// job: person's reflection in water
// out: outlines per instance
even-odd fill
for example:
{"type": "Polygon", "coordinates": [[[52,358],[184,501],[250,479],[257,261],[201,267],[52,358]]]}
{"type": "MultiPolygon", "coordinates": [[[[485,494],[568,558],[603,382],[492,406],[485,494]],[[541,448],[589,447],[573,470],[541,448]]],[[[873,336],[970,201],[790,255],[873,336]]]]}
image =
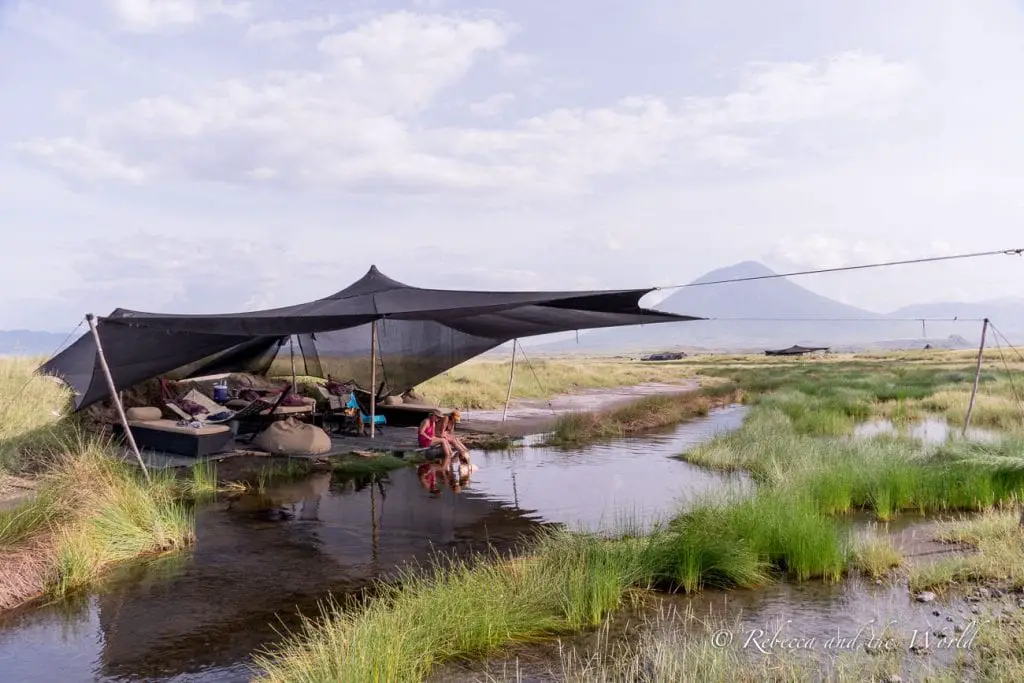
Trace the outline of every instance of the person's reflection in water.
{"type": "Polygon", "coordinates": [[[458,466],[456,471],[448,473],[449,483],[454,493],[458,494],[469,484],[471,475],[478,470],[477,465],[463,463],[458,466]]]}
{"type": "Polygon", "coordinates": [[[440,491],[439,478],[443,476],[444,468],[441,464],[434,462],[420,464],[417,470],[419,480],[424,489],[436,497],[440,495],[440,491]]]}

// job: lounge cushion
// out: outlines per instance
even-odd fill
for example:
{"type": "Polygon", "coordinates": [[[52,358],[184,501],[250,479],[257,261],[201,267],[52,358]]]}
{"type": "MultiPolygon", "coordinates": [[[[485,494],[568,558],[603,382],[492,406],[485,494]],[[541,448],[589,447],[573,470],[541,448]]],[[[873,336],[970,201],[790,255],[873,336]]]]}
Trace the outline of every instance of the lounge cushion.
{"type": "Polygon", "coordinates": [[[130,421],[129,425],[133,427],[157,430],[182,434],[189,434],[198,436],[202,436],[231,431],[227,425],[208,425],[198,428],[178,424],[174,420],[160,419],[158,420],[130,421]]]}
{"type": "Polygon", "coordinates": [[[133,407],[126,410],[126,416],[129,421],[146,421],[159,420],[163,417],[161,409],[157,407],[143,406],[139,407],[133,407]]]}
{"type": "Polygon", "coordinates": [[[331,448],[331,441],[329,435],[321,428],[291,418],[287,418],[273,423],[257,436],[254,442],[255,446],[264,451],[275,454],[293,455],[306,454],[322,454],[328,452],[331,448]]]}

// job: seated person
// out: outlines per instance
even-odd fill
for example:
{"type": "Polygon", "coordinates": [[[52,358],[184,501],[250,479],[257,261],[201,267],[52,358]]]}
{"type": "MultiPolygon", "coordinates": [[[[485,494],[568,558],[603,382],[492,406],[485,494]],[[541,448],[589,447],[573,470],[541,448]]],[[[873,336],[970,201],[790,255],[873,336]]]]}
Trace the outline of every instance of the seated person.
{"type": "Polygon", "coordinates": [[[443,437],[443,418],[440,409],[431,412],[420,424],[418,431],[418,442],[420,447],[429,449],[426,455],[430,458],[435,458],[439,455],[443,455],[442,465],[445,470],[450,469],[452,456],[451,444],[443,437]]]}
{"type": "Polygon", "coordinates": [[[442,437],[448,442],[451,448],[459,453],[460,459],[463,465],[468,466],[471,464],[468,447],[454,434],[456,424],[460,419],[460,411],[454,410],[449,417],[443,419],[442,437]]]}

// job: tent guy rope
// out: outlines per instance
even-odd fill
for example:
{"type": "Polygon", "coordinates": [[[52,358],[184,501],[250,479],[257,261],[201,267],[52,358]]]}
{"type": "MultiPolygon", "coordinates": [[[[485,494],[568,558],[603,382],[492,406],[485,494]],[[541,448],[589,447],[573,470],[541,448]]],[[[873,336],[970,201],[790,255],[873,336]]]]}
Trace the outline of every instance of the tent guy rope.
{"type": "Polygon", "coordinates": [[[781,278],[813,274],[848,271],[903,265],[917,264],[1000,255],[1024,255],[1024,248],[996,250],[941,256],[927,257],[830,268],[824,268],[754,276],[708,281],[697,281],[683,284],[655,287],[654,290],[665,290],[760,280],[781,278]]]}

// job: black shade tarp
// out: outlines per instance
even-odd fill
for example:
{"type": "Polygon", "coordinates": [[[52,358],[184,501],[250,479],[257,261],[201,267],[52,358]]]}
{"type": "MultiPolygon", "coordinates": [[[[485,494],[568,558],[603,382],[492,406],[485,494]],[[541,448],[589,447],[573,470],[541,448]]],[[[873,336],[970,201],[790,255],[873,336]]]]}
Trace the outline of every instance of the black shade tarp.
{"type": "MultiPolygon", "coordinates": [[[[378,377],[394,391],[404,391],[468,359],[515,338],[577,330],[700,319],[641,308],[638,301],[653,289],[597,291],[521,292],[437,290],[414,287],[392,280],[373,267],[356,283],[328,297],[288,307],[243,313],[203,315],[163,314],[118,309],[97,323],[101,341],[117,389],[126,388],[148,379],[173,372],[177,377],[194,377],[221,372],[267,373],[277,355],[291,352],[284,344],[292,336],[298,337],[296,366],[301,373],[319,376],[330,374],[369,386],[371,324],[377,320],[379,355],[378,377]]],[[[41,367],[39,371],[62,378],[76,392],[75,405],[77,411],[109,396],[92,336],[87,334],[41,367]]]]}
{"type": "Polygon", "coordinates": [[[795,345],[784,349],[770,350],[765,350],[765,355],[774,356],[779,356],[802,355],[808,353],[819,351],[827,351],[829,347],[807,347],[799,345],[795,345]]]}

